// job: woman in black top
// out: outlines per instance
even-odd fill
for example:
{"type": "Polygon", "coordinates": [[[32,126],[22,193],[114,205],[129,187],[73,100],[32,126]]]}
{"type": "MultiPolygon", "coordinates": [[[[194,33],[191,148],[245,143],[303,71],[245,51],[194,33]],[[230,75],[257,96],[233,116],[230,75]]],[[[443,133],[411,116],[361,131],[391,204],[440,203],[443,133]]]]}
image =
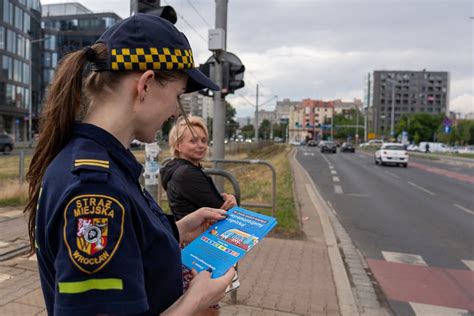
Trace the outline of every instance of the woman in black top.
{"type": "Polygon", "coordinates": [[[204,173],[200,164],[207,154],[208,131],[203,121],[200,117],[192,116],[188,118],[190,129],[182,117],[171,130],[169,136],[170,151],[174,159],[165,165],[160,172],[163,186],[167,193],[169,205],[172,212],[177,220],[201,207],[211,207],[224,209],[228,209],[236,205],[236,200],[233,195],[224,193],[220,194],[216,188],[211,178],[204,173]]]}

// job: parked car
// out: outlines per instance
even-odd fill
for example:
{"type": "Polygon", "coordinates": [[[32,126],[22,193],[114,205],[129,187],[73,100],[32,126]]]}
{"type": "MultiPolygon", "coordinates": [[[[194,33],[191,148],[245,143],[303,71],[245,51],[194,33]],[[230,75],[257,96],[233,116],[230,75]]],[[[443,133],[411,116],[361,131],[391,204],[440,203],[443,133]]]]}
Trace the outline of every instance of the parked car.
{"type": "Polygon", "coordinates": [[[344,142],[341,146],[341,147],[340,151],[343,152],[350,152],[355,153],[355,148],[351,142],[344,142]]]}
{"type": "Polygon", "coordinates": [[[379,150],[376,150],[374,158],[375,164],[385,165],[386,164],[391,164],[400,165],[404,167],[408,167],[408,154],[406,150],[404,145],[399,143],[384,143],[379,150]]]}
{"type": "Polygon", "coordinates": [[[464,154],[474,154],[474,146],[470,145],[472,146],[466,146],[459,149],[458,149],[457,153],[464,154]]]}
{"type": "Polygon", "coordinates": [[[379,139],[372,139],[368,141],[368,142],[360,144],[359,147],[378,147],[382,145],[383,143],[383,141],[379,139]]]}
{"type": "Polygon", "coordinates": [[[419,146],[412,144],[410,145],[408,145],[407,150],[408,151],[419,152],[420,150],[419,146]]]}
{"type": "Polygon", "coordinates": [[[131,141],[130,148],[143,148],[145,147],[145,143],[139,141],[135,139],[131,141]]]}
{"type": "Polygon", "coordinates": [[[14,144],[13,140],[10,136],[6,134],[2,134],[1,136],[0,134],[0,152],[2,152],[5,154],[9,154],[13,149],[14,148],[14,144]]]}
{"type": "Polygon", "coordinates": [[[320,144],[321,151],[322,153],[326,152],[330,152],[335,153],[337,152],[337,147],[335,142],[331,141],[322,141],[320,144]]]}
{"type": "Polygon", "coordinates": [[[420,142],[419,147],[421,152],[427,152],[427,144],[428,146],[428,152],[435,153],[433,152],[437,152],[444,153],[449,152],[449,147],[445,144],[437,142],[420,142]]]}
{"type": "Polygon", "coordinates": [[[312,139],[313,140],[309,140],[307,143],[308,148],[309,147],[313,147],[317,146],[317,144],[316,140],[312,139]]]}

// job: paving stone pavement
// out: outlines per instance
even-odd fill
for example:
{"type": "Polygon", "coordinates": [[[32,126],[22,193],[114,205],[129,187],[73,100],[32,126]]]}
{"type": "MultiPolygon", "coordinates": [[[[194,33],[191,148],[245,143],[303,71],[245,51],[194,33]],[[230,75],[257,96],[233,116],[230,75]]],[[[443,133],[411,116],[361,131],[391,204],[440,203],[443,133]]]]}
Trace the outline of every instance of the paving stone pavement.
{"type": "MultiPolygon", "coordinates": [[[[233,305],[229,294],[222,302],[221,316],[258,315],[265,316],[274,315],[279,316],[302,315],[342,315],[334,278],[334,271],[331,265],[320,219],[309,197],[306,188],[295,186],[302,225],[307,237],[303,240],[295,240],[272,238],[266,238],[253,249],[239,264],[239,277],[241,285],[237,292],[237,302],[233,305]]],[[[40,287],[36,261],[21,256],[0,263],[0,315],[46,315],[44,303],[40,287]]],[[[0,249],[3,242],[11,242],[15,240],[26,240],[26,223],[22,215],[14,210],[0,209],[0,249]],[[6,226],[17,226],[8,228],[8,234],[6,226]]],[[[301,177],[300,173],[294,173],[295,178],[301,177]]]]}

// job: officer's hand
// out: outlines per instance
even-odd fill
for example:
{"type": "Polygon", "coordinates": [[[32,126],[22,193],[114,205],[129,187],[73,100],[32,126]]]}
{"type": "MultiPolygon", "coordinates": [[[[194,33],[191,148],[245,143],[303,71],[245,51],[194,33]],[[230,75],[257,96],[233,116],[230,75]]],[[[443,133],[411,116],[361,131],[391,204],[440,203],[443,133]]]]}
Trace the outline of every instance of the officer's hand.
{"type": "Polygon", "coordinates": [[[221,209],[207,208],[201,208],[196,211],[189,214],[180,220],[176,222],[179,231],[180,237],[180,243],[186,244],[192,241],[209,227],[213,223],[226,217],[226,211],[221,209]]]}
{"type": "Polygon", "coordinates": [[[216,279],[211,279],[211,274],[207,271],[203,271],[197,275],[194,269],[193,271],[194,277],[190,284],[189,288],[184,295],[179,298],[174,304],[160,315],[172,316],[193,315],[208,308],[208,307],[217,303],[225,296],[225,291],[227,287],[231,282],[235,274],[235,269],[231,268],[224,276],[216,279]]]}
{"type": "Polygon", "coordinates": [[[228,210],[234,206],[238,205],[237,204],[237,202],[235,196],[231,194],[223,193],[221,194],[225,201],[221,207],[219,208],[226,210],[228,210]]]}
{"type": "Polygon", "coordinates": [[[200,307],[205,308],[218,303],[225,295],[225,291],[229,284],[231,284],[232,280],[235,275],[235,270],[232,266],[222,277],[215,279],[211,279],[211,274],[207,271],[203,271],[198,274],[194,269],[193,271],[194,277],[187,292],[191,295],[196,297],[200,297],[200,307]]]}

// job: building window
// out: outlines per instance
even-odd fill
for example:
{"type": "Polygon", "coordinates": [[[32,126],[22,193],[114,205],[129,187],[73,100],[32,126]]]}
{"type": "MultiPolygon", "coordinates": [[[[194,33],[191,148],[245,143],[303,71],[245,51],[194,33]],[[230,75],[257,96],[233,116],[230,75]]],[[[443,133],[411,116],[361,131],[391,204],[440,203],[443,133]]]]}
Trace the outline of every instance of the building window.
{"type": "Polygon", "coordinates": [[[8,80],[13,80],[13,65],[12,58],[7,56],[3,56],[2,65],[2,74],[4,78],[8,78],[8,80]]]}
{"type": "Polygon", "coordinates": [[[3,26],[0,26],[0,49],[5,49],[5,30],[3,26]]]}
{"type": "Polygon", "coordinates": [[[15,7],[15,27],[19,29],[19,30],[23,30],[23,10],[18,7],[15,7]]]}

